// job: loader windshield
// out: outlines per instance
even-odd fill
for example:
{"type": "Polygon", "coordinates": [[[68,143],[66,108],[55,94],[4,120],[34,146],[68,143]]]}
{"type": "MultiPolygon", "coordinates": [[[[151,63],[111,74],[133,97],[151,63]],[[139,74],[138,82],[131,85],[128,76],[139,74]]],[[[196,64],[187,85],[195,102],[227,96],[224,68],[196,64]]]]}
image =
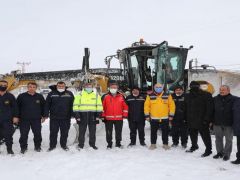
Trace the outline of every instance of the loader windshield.
{"type": "Polygon", "coordinates": [[[130,86],[137,86],[145,90],[152,86],[155,81],[156,83],[156,79],[158,75],[158,72],[156,71],[157,67],[157,63],[156,59],[152,56],[138,55],[131,55],[129,59],[129,67],[130,83],[131,81],[130,86]]]}
{"type": "MultiPolygon", "coordinates": [[[[183,62],[181,57],[180,54],[173,52],[169,52],[168,57],[165,63],[165,76],[166,76],[165,80],[168,85],[170,85],[177,81],[182,77],[184,69],[183,62]]],[[[164,73],[163,71],[162,73],[164,73]]]]}
{"type": "Polygon", "coordinates": [[[181,84],[183,80],[185,64],[186,62],[186,52],[188,51],[178,48],[173,48],[169,47],[166,53],[162,51],[159,51],[158,56],[157,54],[156,58],[158,62],[157,78],[157,82],[164,84],[167,86],[167,89],[170,89],[175,85],[180,83],[181,84]]]}
{"type": "Polygon", "coordinates": [[[126,71],[126,81],[130,89],[135,86],[140,87],[143,91],[147,91],[148,89],[152,88],[155,83],[159,83],[164,84],[167,89],[171,89],[175,85],[183,82],[184,72],[184,68],[185,66],[188,49],[175,47],[169,47],[167,43],[164,42],[160,44],[155,46],[142,46],[130,48],[127,48],[123,51],[126,57],[126,61],[123,61],[124,67],[126,71]]]}

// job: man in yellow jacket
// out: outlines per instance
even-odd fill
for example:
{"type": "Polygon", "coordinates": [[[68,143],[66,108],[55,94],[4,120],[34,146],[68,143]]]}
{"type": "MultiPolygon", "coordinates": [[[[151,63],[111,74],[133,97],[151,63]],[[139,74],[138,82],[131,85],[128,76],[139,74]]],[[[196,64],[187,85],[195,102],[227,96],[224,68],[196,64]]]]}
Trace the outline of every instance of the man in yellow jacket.
{"type": "Polygon", "coordinates": [[[89,83],[88,83],[84,85],[84,88],[81,93],[80,93],[76,95],[74,100],[73,109],[75,116],[76,119],[79,126],[79,139],[78,150],[83,149],[85,140],[85,133],[88,125],[89,133],[89,146],[96,150],[98,149],[95,144],[96,138],[96,124],[98,123],[98,119],[103,109],[101,98],[101,96],[94,92],[93,89],[93,85],[89,83]]]}
{"type": "Polygon", "coordinates": [[[152,150],[156,149],[157,133],[157,132],[160,127],[162,131],[162,135],[163,147],[166,150],[170,148],[168,145],[169,125],[169,121],[172,122],[175,111],[175,105],[174,100],[173,100],[171,95],[163,91],[163,85],[159,83],[156,83],[154,87],[154,92],[146,97],[146,100],[144,105],[144,109],[145,117],[147,121],[150,121],[151,129],[151,146],[148,148],[152,150]]]}

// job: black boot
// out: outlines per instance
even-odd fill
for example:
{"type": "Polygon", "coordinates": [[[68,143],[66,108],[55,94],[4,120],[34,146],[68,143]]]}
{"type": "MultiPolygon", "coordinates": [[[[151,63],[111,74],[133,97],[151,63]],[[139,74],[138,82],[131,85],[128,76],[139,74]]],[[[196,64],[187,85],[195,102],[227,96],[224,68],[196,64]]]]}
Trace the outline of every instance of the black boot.
{"type": "Polygon", "coordinates": [[[218,153],[212,157],[215,159],[223,158],[223,154],[222,153],[218,153]]]}
{"type": "Polygon", "coordinates": [[[210,155],[211,153],[212,155],[212,151],[206,151],[200,156],[202,157],[206,157],[210,155]]]}
{"type": "Polygon", "coordinates": [[[11,155],[15,154],[14,153],[12,149],[13,148],[7,148],[7,153],[11,155]]]}
{"type": "Polygon", "coordinates": [[[197,146],[192,146],[189,150],[185,151],[191,153],[197,150],[198,149],[200,148],[197,146]]]}
{"type": "Polygon", "coordinates": [[[77,150],[81,151],[81,149],[82,151],[84,146],[80,145],[79,145],[77,146],[77,150]]]}
{"type": "Polygon", "coordinates": [[[224,157],[223,155],[223,160],[226,161],[227,161],[231,158],[229,156],[225,155],[224,157]]]}
{"type": "Polygon", "coordinates": [[[122,147],[121,143],[116,143],[116,147],[122,149],[123,149],[123,145],[122,147]]]}
{"type": "Polygon", "coordinates": [[[57,148],[55,147],[49,147],[48,152],[52,151],[57,148]]]}
{"type": "Polygon", "coordinates": [[[136,143],[131,142],[128,146],[128,147],[132,147],[136,145],[136,143]]]}
{"type": "Polygon", "coordinates": [[[94,145],[90,146],[92,148],[95,150],[99,150],[97,149],[99,148],[94,145]]]}
{"type": "Polygon", "coordinates": [[[231,161],[232,165],[233,164],[239,165],[240,163],[240,158],[238,159],[234,160],[236,161],[231,161]]]}
{"type": "Polygon", "coordinates": [[[107,147],[107,149],[112,149],[112,145],[110,144],[108,144],[107,147]]]}
{"type": "Polygon", "coordinates": [[[22,150],[20,151],[23,155],[24,154],[27,152],[27,148],[25,147],[20,149],[22,150]]]}
{"type": "Polygon", "coordinates": [[[41,152],[42,148],[41,150],[41,147],[36,147],[33,149],[37,152],[41,152]]]}
{"type": "Polygon", "coordinates": [[[66,146],[62,146],[62,149],[65,151],[69,151],[69,148],[66,146]]]}

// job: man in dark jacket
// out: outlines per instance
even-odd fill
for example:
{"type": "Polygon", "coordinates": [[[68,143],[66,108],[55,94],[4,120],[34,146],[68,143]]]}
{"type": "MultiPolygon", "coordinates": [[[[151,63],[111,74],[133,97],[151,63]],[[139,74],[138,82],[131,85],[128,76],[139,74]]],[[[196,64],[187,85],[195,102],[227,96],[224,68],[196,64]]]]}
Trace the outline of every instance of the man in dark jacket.
{"type": "Polygon", "coordinates": [[[49,151],[51,151],[55,149],[57,144],[57,138],[59,129],[60,129],[61,135],[60,140],[60,144],[63,150],[70,150],[67,146],[67,142],[68,134],[70,127],[70,122],[71,118],[73,115],[73,110],[72,110],[74,99],[72,92],[68,91],[64,82],[61,81],[57,83],[57,85],[49,87],[53,90],[49,93],[46,99],[45,112],[45,118],[48,117],[49,111],[50,113],[50,146],[48,150],[49,151]]]}
{"type": "Polygon", "coordinates": [[[145,126],[144,105],[145,99],[140,93],[140,89],[138,87],[134,87],[131,92],[131,96],[130,94],[126,99],[127,104],[129,108],[128,119],[129,126],[130,130],[130,138],[131,142],[130,142],[129,146],[133,146],[136,145],[136,142],[137,130],[138,132],[140,144],[143,146],[146,146],[145,141],[145,134],[144,130],[145,126]]]}
{"type": "Polygon", "coordinates": [[[14,154],[13,150],[12,149],[13,139],[13,135],[14,129],[13,124],[17,124],[19,120],[18,117],[18,108],[17,103],[15,98],[12,94],[7,92],[8,82],[4,80],[0,80],[0,130],[2,131],[0,134],[2,134],[4,138],[6,146],[7,146],[7,153],[10,154],[14,154]]]}
{"type": "Polygon", "coordinates": [[[215,139],[217,154],[212,158],[216,159],[221,158],[225,161],[229,160],[232,150],[233,130],[232,126],[233,124],[233,105],[235,98],[235,97],[230,94],[230,88],[226,85],[222,85],[220,88],[220,94],[215,97],[214,98],[214,115],[213,128],[216,140],[215,139]],[[225,145],[223,144],[223,140],[225,136],[225,145]]]}
{"type": "Polygon", "coordinates": [[[209,127],[211,123],[211,120],[213,108],[213,103],[212,98],[210,93],[205,92],[200,89],[200,85],[197,81],[192,81],[190,84],[190,93],[186,94],[185,102],[186,114],[186,118],[190,133],[190,137],[192,144],[191,148],[185,152],[192,152],[198,149],[198,143],[197,145],[198,136],[198,132],[199,132],[201,136],[206,148],[205,153],[201,155],[204,157],[209,156],[212,152],[212,145],[209,127]]]}
{"type": "Polygon", "coordinates": [[[233,126],[234,134],[237,138],[237,149],[236,158],[238,158],[234,161],[231,162],[234,164],[240,164],[240,99],[239,97],[235,99],[233,106],[233,126]]]}
{"type": "Polygon", "coordinates": [[[172,130],[171,128],[172,135],[173,147],[174,147],[178,146],[179,142],[179,137],[181,137],[181,144],[183,148],[186,148],[187,146],[188,134],[188,130],[185,118],[185,95],[182,86],[176,86],[172,95],[174,101],[176,106],[176,109],[174,117],[172,123],[172,130]]]}
{"type": "Polygon", "coordinates": [[[40,152],[41,150],[42,135],[41,134],[41,124],[45,119],[43,118],[44,114],[44,109],[45,101],[44,97],[41,94],[37,93],[36,94],[37,84],[33,82],[31,82],[27,84],[28,91],[19,95],[17,99],[19,110],[20,124],[19,122],[20,129],[20,133],[21,135],[19,140],[21,149],[21,153],[24,154],[27,150],[27,146],[28,136],[30,129],[31,128],[34,135],[34,139],[35,151],[40,152]]]}

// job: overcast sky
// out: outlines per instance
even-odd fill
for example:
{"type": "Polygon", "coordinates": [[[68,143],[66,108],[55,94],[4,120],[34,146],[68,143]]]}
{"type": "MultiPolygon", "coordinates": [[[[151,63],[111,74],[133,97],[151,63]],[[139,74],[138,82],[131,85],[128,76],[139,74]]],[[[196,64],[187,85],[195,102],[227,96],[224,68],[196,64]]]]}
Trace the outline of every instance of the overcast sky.
{"type": "Polygon", "coordinates": [[[148,42],[157,43],[167,40],[170,45],[178,46],[181,45],[188,47],[193,44],[194,48],[190,51],[188,59],[198,58],[199,62],[214,65],[235,65],[233,66],[217,66],[220,68],[240,69],[240,60],[239,56],[240,48],[240,0],[120,0],[0,0],[0,75],[20,68],[16,64],[17,61],[31,61],[31,65],[27,67],[27,72],[56,70],[75,69],[81,68],[83,52],[83,47],[89,47],[91,52],[90,63],[90,67],[105,67],[104,60],[105,56],[115,53],[117,49],[127,47],[133,42],[143,38],[148,42]]]}

